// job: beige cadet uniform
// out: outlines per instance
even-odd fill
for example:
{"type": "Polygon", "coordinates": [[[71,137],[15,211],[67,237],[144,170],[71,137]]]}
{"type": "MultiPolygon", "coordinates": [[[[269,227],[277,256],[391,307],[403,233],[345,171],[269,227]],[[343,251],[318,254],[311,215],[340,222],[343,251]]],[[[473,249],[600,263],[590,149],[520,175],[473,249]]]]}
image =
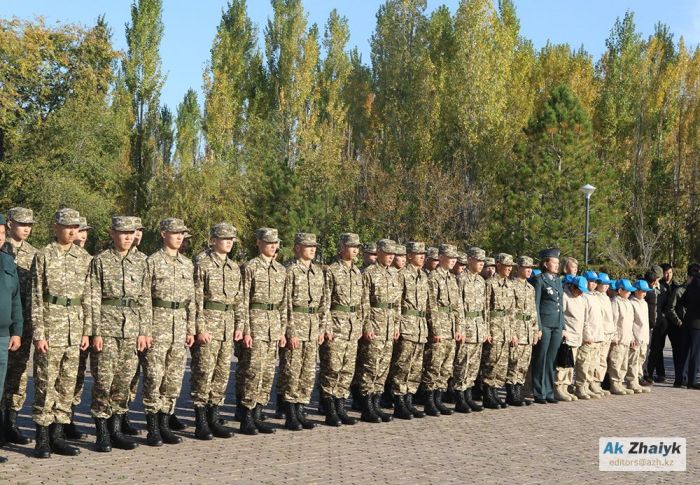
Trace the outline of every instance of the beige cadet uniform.
{"type": "Polygon", "coordinates": [[[575,383],[577,393],[588,393],[592,397],[596,397],[596,393],[588,392],[593,379],[600,357],[600,344],[604,339],[603,328],[604,324],[603,319],[602,306],[598,297],[594,293],[590,292],[582,295],[586,302],[586,317],[582,331],[582,341],[577,353],[575,372],[575,383]]]}
{"type": "Polygon", "coordinates": [[[648,303],[642,298],[641,300],[632,294],[629,299],[633,309],[634,323],[632,329],[633,337],[636,347],[630,347],[628,357],[628,365],[625,377],[629,387],[638,392],[643,392],[648,391],[648,388],[642,388],[639,384],[639,380],[643,375],[643,364],[646,354],[650,332],[649,327],[649,322],[648,303]]]}
{"type": "Polygon", "coordinates": [[[628,355],[633,338],[634,312],[632,304],[628,299],[618,295],[611,299],[613,316],[616,328],[616,335],[612,342],[608,360],[608,372],[611,383],[611,391],[613,384],[621,385],[624,381],[628,366],[628,355]]]}
{"type": "Polygon", "coordinates": [[[515,298],[514,330],[513,335],[517,338],[518,344],[509,348],[509,357],[506,384],[524,385],[530,364],[533,347],[536,341],[539,330],[536,307],[534,287],[525,279],[513,278],[513,282],[515,298]]]}
{"type": "MultiPolygon", "coordinates": [[[[565,344],[571,347],[575,362],[577,359],[577,353],[582,341],[583,328],[587,313],[587,304],[585,296],[582,294],[577,297],[574,296],[569,288],[565,288],[563,301],[564,319],[564,330],[566,333],[565,344]]],[[[571,385],[573,381],[574,368],[564,368],[556,367],[555,387],[565,391],[567,386],[571,385]]]]}
{"type": "Polygon", "coordinates": [[[598,299],[601,310],[601,314],[603,326],[603,340],[600,344],[599,349],[599,362],[594,370],[593,379],[599,386],[602,382],[607,372],[608,366],[608,359],[610,352],[611,346],[616,334],[616,328],[614,319],[611,299],[604,293],[595,290],[594,294],[598,299]]]}

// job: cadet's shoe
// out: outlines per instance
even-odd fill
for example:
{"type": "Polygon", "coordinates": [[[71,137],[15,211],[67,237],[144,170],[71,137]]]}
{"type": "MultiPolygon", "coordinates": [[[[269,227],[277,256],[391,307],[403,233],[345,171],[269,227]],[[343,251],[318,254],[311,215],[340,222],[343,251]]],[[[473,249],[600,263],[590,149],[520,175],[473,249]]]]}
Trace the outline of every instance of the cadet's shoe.
{"type": "Polygon", "coordinates": [[[409,393],[404,396],[404,401],[407,408],[412,414],[414,418],[422,418],[426,416],[426,414],[415,407],[413,403],[413,394],[409,393]]]}
{"type": "Polygon", "coordinates": [[[380,394],[377,393],[372,395],[373,408],[377,416],[384,422],[391,422],[393,419],[392,415],[386,413],[381,409],[380,402],[380,394]]]}
{"type": "Polygon", "coordinates": [[[258,403],[253,411],[253,420],[256,427],[260,433],[267,434],[272,434],[276,431],[272,426],[264,422],[262,418],[262,411],[263,407],[262,404],[258,403]]]}
{"type": "Polygon", "coordinates": [[[74,440],[79,440],[83,438],[83,433],[79,431],[77,427],[74,422],[75,406],[72,406],[70,420],[69,424],[64,425],[64,433],[67,439],[74,440]]]}
{"type": "Polygon", "coordinates": [[[413,418],[413,414],[411,412],[406,406],[403,395],[394,395],[394,411],[393,416],[400,419],[409,420],[413,418]]]}
{"type": "MultiPolygon", "coordinates": [[[[651,392],[651,388],[648,386],[640,386],[642,393],[649,393],[651,392]]],[[[700,388],[700,387],[696,387],[699,388],[700,388]]]]}
{"type": "Polygon", "coordinates": [[[50,442],[49,435],[49,428],[45,426],[41,426],[37,424],[36,426],[35,445],[34,456],[37,458],[50,458],[51,452],[50,442]]]}
{"type": "Polygon", "coordinates": [[[373,398],[371,394],[362,397],[362,411],[361,420],[365,422],[374,423],[379,423],[383,421],[377,414],[373,404],[373,398]]]}
{"type": "Polygon", "coordinates": [[[62,423],[53,423],[49,428],[49,438],[52,451],[57,454],[67,456],[76,456],[80,454],[80,449],[67,444],[62,423]]]}
{"type": "Polygon", "coordinates": [[[452,415],[454,411],[443,404],[443,401],[442,401],[444,390],[438,390],[440,389],[434,391],[434,399],[435,405],[442,415],[452,415]]]}
{"type": "Polygon", "coordinates": [[[583,400],[589,400],[593,399],[593,397],[585,391],[585,389],[581,386],[577,385],[576,387],[575,385],[575,390],[574,394],[578,399],[583,400]]]}
{"type": "Polygon", "coordinates": [[[603,397],[603,395],[604,394],[595,392],[592,388],[593,382],[588,381],[590,382],[587,382],[581,386],[582,391],[589,395],[591,399],[599,399],[603,397]]]}
{"type": "Polygon", "coordinates": [[[106,419],[94,417],[96,433],[95,451],[100,452],[112,452],[112,447],[109,433],[107,429],[107,424],[106,419]]]}
{"type": "Polygon", "coordinates": [[[468,404],[465,397],[465,391],[460,391],[454,390],[453,392],[456,399],[456,403],[454,411],[460,413],[471,413],[472,411],[471,407],[468,404]]]}
{"type": "Polygon", "coordinates": [[[146,413],[147,430],[147,434],[146,443],[148,446],[159,447],[163,445],[163,443],[158,422],[158,415],[153,413],[146,413]]]}
{"type": "Polygon", "coordinates": [[[571,399],[572,401],[576,401],[579,399],[578,398],[575,393],[575,387],[573,384],[568,386],[566,385],[563,386],[563,392],[568,395],[571,399]]]}
{"type": "Polygon", "coordinates": [[[337,412],[336,406],[333,397],[323,397],[319,400],[322,404],[318,407],[325,409],[325,424],[329,426],[336,427],[341,426],[342,422],[337,412]]]}
{"type": "Polygon", "coordinates": [[[123,434],[130,436],[137,436],[142,432],[133,426],[130,421],[128,411],[123,415],[122,424],[122,428],[121,430],[123,434]]]}
{"type": "Polygon", "coordinates": [[[296,408],[294,403],[285,402],[285,413],[286,417],[285,424],[285,428],[292,431],[299,431],[303,429],[296,412],[296,408]]]}
{"type": "Polygon", "coordinates": [[[132,450],[138,447],[138,444],[125,436],[121,431],[122,425],[123,414],[113,414],[107,422],[108,430],[112,446],[118,449],[127,450],[132,450]]]}
{"type": "Polygon", "coordinates": [[[633,392],[631,393],[639,394],[643,392],[642,387],[635,381],[631,381],[627,383],[627,389],[631,391],[633,392]]]}
{"type": "Polygon", "coordinates": [[[332,401],[334,401],[335,408],[337,415],[340,419],[342,424],[347,425],[353,425],[358,423],[357,419],[348,415],[345,406],[345,398],[336,398],[332,401]]]}
{"type": "Polygon", "coordinates": [[[441,416],[440,409],[436,406],[435,399],[435,395],[434,391],[425,391],[424,396],[424,410],[426,415],[431,416],[437,417],[441,416]]]}
{"type": "Polygon", "coordinates": [[[627,390],[623,388],[622,384],[619,382],[615,381],[611,381],[610,384],[610,390],[611,394],[616,395],[627,395],[627,390]]]}
{"type": "Polygon", "coordinates": [[[170,417],[173,416],[163,412],[158,412],[158,421],[160,430],[160,434],[164,443],[169,444],[178,444],[182,442],[182,438],[178,436],[173,433],[170,427],[170,417]]]}
{"type": "Polygon", "coordinates": [[[5,438],[7,442],[22,445],[30,444],[31,440],[29,437],[23,435],[17,424],[17,411],[11,409],[5,410],[4,423],[5,438]]]}
{"type": "Polygon", "coordinates": [[[252,410],[245,407],[241,405],[240,408],[242,412],[242,418],[240,421],[240,429],[241,433],[249,435],[258,435],[258,430],[255,424],[252,410]]]}
{"type": "MultiPolygon", "coordinates": [[[[280,419],[284,418],[286,413],[286,404],[284,399],[283,394],[277,393],[276,396],[275,419],[280,419]]],[[[261,420],[260,417],[257,417],[258,420],[261,420]]]]}
{"type": "Polygon", "coordinates": [[[609,395],[610,395],[610,392],[603,389],[597,381],[591,381],[589,384],[589,393],[593,393],[598,395],[602,397],[609,395]]]}
{"type": "Polygon", "coordinates": [[[227,427],[223,425],[222,421],[219,417],[219,406],[208,405],[206,411],[206,421],[208,425],[210,431],[215,437],[227,439],[233,437],[233,431],[227,427]]]}
{"type": "Polygon", "coordinates": [[[522,401],[518,401],[514,389],[514,385],[512,384],[506,384],[506,403],[513,406],[521,406],[524,404],[522,401]]]}
{"type": "Polygon", "coordinates": [[[168,422],[169,429],[175,431],[181,431],[185,429],[186,429],[186,425],[180,421],[176,415],[172,414],[173,415],[169,415],[168,422]]]}
{"type": "Polygon", "coordinates": [[[194,406],[195,420],[195,437],[200,440],[212,440],[214,437],[207,421],[206,411],[203,406],[194,406]]]}
{"type": "Polygon", "coordinates": [[[464,393],[465,399],[467,403],[471,410],[475,412],[479,412],[483,410],[483,406],[478,404],[473,398],[473,388],[469,388],[464,391],[464,393]]]}
{"type": "Polygon", "coordinates": [[[565,387],[566,386],[560,385],[556,386],[555,387],[554,392],[554,396],[557,401],[571,402],[573,400],[571,396],[566,392],[565,387]]]}
{"type": "Polygon", "coordinates": [[[351,405],[351,409],[355,411],[363,411],[363,402],[364,398],[361,396],[359,386],[355,385],[350,386],[350,391],[352,399],[351,405]]]}
{"type": "Polygon", "coordinates": [[[490,389],[494,399],[498,402],[499,406],[504,409],[508,407],[508,403],[507,403],[499,396],[498,389],[495,387],[490,387],[490,389]]]}

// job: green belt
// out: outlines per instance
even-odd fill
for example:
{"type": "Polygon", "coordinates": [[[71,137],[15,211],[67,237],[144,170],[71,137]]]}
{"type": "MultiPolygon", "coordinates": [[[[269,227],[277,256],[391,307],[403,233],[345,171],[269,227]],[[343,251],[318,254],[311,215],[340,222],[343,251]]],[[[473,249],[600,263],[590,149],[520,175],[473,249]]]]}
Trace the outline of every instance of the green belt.
{"type": "Polygon", "coordinates": [[[441,312],[449,313],[452,311],[452,307],[450,306],[440,306],[436,308],[438,309],[437,310],[441,312]]]}
{"type": "Polygon", "coordinates": [[[312,314],[316,314],[318,310],[318,308],[317,307],[313,307],[299,306],[294,305],[291,310],[296,313],[312,314]]]}
{"type": "Polygon", "coordinates": [[[374,308],[381,309],[390,310],[398,308],[398,304],[394,303],[379,302],[371,303],[371,307],[374,308]]]}
{"type": "Polygon", "coordinates": [[[101,300],[101,305],[105,306],[122,307],[134,308],[140,306],[137,300],[129,298],[107,298],[101,300]]]}
{"type": "Polygon", "coordinates": [[[226,304],[218,302],[212,301],[205,301],[202,308],[209,310],[213,310],[227,312],[233,310],[234,306],[233,304],[226,304]]]}
{"type": "Polygon", "coordinates": [[[531,320],[531,315],[527,314],[520,313],[516,314],[516,318],[519,320],[527,321],[531,320]]]}
{"type": "Polygon", "coordinates": [[[334,311],[344,312],[349,313],[355,313],[360,308],[357,306],[351,306],[336,304],[332,304],[331,306],[331,310],[334,311]]]}
{"type": "Polygon", "coordinates": [[[152,300],[153,307],[169,309],[178,310],[176,309],[184,308],[190,301],[177,302],[169,301],[157,298],[152,300]]]}
{"type": "Polygon", "coordinates": [[[483,312],[481,311],[465,311],[465,317],[478,317],[483,315],[483,312]]]}
{"type": "Polygon", "coordinates": [[[270,311],[278,310],[279,308],[279,304],[254,303],[251,303],[249,307],[251,309],[270,311]]]}
{"type": "Polygon", "coordinates": [[[426,316],[426,312],[425,311],[421,311],[410,309],[403,308],[401,313],[405,316],[411,316],[418,317],[422,318],[426,316]]]}
{"type": "Polygon", "coordinates": [[[82,302],[82,298],[80,297],[71,298],[60,296],[47,295],[46,300],[48,303],[62,306],[69,307],[78,305],[82,302]]]}
{"type": "Polygon", "coordinates": [[[501,317],[506,316],[507,313],[506,310],[493,310],[490,312],[491,316],[497,317],[501,317]]]}

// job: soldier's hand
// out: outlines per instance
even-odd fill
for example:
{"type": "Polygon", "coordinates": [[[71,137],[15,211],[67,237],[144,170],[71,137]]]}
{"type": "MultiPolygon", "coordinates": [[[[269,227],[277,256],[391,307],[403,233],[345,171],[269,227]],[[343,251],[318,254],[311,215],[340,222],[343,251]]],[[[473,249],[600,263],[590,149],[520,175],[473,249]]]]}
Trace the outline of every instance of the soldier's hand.
{"type": "Polygon", "coordinates": [[[253,339],[250,335],[245,335],[243,338],[243,344],[245,348],[250,348],[252,347],[253,339]]]}
{"type": "Polygon", "coordinates": [[[325,334],[321,333],[317,338],[317,341],[318,345],[324,344],[323,343],[325,338],[325,334]]]}
{"type": "Polygon", "coordinates": [[[325,334],[325,338],[330,342],[334,341],[333,340],[333,333],[331,332],[326,332],[325,334]]]}
{"type": "MultiPolygon", "coordinates": [[[[284,334],[280,336],[279,341],[279,347],[282,348],[286,346],[287,344],[287,340],[285,335],[284,334]]],[[[298,342],[297,340],[297,344],[298,346],[298,342]]]]}
{"type": "Polygon", "coordinates": [[[462,341],[463,343],[465,339],[463,334],[459,333],[456,333],[455,336],[455,341],[461,343],[462,341]]]}
{"type": "Polygon", "coordinates": [[[393,340],[397,342],[400,337],[400,331],[398,330],[396,330],[393,335],[393,340]]]}
{"type": "Polygon", "coordinates": [[[21,342],[21,338],[18,336],[12,336],[9,341],[8,348],[9,351],[15,351],[20,348],[21,342]]]}
{"type": "Polygon", "coordinates": [[[144,336],[139,336],[137,339],[137,350],[138,352],[142,352],[148,348],[149,346],[148,341],[148,337],[144,336]]]}
{"type": "Polygon", "coordinates": [[[197,334],[196,339],[197,343],[204,344],[208,344],[211,342],[212,338],[211,334],[207,332],[205,332],[197,334]]]}
{"type": "MultiPolygon", "coordinates": [[[[292,337],[288,340],[289,346],[290,346],[292,350],[296,350],[299,346],[299,342],[298,338],[294,337],[292,337]]],[[[286,345],[280,345],[280,347],[284,347],[286,345]]],[[[280,343],[282,340],[283,339],[280,339],[280,343]]]]}
{"type": "Polygon", "coordinates": [[[514,347],[518,345],[518,341],[517,337],[512,337],[510,341],[511,346],[514,347]]]}
{"type": "Polygon", "coordinates": [[[243,338],[243,334],[241,330],[238,330],[234,332],[234,341],[241,341],[243,338]]]}
{"type": "Polygon", "coordinates": [[[146,339],[146,344],[148,349],[150,349],[152,347],[153,343],[153,337],[151,336],[147,336],[146,339]]]}
{"type": "Polygon", "coordinates": [[[493,338],[490,336],[489,336],[485,338],[484,343],[489,343],[490,345],[493,341],[493,338]]]}
{"type": "MultiPolygon", "coordinates": [[[[100,336],[97,336],[93,337],[93,347],[96,352],[101,352],[103,349],[103,338],[100,336]]],[[[87,337],[83,337],[84,340],[87,337]]]]}
{"type": "Polygon", "coordinates": [[[185,343],[186,347],[192,347],[192,346],[194,343],[195,339],[194,335],[188,334],[186,337],[185,343]]]}
{"type": "Polygon", "coordinates": [[[82,351],[83,351],[87,350],[90,345],[90,338],[87,336],[83,336],[81,340],[80,349],[82,351]]]}
{"type": "Polygon", "coordinates": [[[538,332],[536,341],[538,341],[542,339],[543,333],[541,330],[539,331],[538,332]]]}
{"type": "Polygon", "coordinates": [[[46,353],[48,350],[48,344],[46,340],[39,340],[35,341],[35,349],[40,353],[46,353]]]}
{"type": "Polygon", "coordinates": [[[433,336],[433,342],[438,343],[442,342],[442,337],[440,336],[433,336]]]}
{"type": "Polygon", "coordinates": [[[374,339],[375,337],[375,336],[374,332],[370,331],[370,332],[363,333],[362,338],[366,340],[366,341],[370,341],[374,339]]]}

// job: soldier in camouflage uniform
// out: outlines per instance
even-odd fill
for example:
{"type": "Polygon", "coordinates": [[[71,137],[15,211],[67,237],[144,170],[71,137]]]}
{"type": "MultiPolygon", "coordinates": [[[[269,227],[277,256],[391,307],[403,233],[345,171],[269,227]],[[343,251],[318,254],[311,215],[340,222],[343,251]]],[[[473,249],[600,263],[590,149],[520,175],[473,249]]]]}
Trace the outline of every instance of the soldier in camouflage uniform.
{"type": "MultiPolygon", "coordinates": [[[[393,378],[392,374],[395,362],[398,357],[397,351],[398,353],[397,345],[393,346],[391,362],[383,393],[381,394],[380,405],[383,408],[393,408],[394,404],[394,400],[392,390],[392,382],[393,378]]],[[[395,247],[396,254],[392,263],[392,268],[399,272],[406,266],[406,245],[396,244],[395,247]]]]}
{"type": "Polygon", "coordinates": [[[20,348],[16,352],[9,352],[4,390],[0,412],[4,412],[4,424],[3,428],[6,440],[11,443],[23,445],[30,443],[30,439],[22,434],[16,423],[17,416],[25,401],[26,395],[33,329],[31,317],[31,289],[32,285],[31,270],[32,262],[37,251],[27,240],[30,236],[34,221],[32,210],[20,207],[9,209],[7,226],[9,238],[0,250],[14,257],[19,279],[24,322],[20,348]]]}
{"type": "Polygon", "coordinates": [[[496,274],[486,282],[486,301],[487,319],[489,327],[490,342],[484,345],[483,356],[483,367],[482,371],[483,383],[484,407],[492,409],[506,408],[507,404],[497,396],[497,388],[504,386],[508,369],[509,347],[517,344],[517,337],[512,333],[515,301],[514,284],[509,277],[514,263],[511,255],[504,253],[499,253],[496,257],[496,274]]]}
{"type": "Polygon", "coordinates": [[[339,237],[338,257],[327,269],[325,279],[326,302],[330,312],[325,334],[325,338],[319,350],[320,360],[319,382],[321,391],[321,399],[326,417],[326,424],[337,427],[339,423],[350,425],[356,424],[356,419],[347,415],[345,408],[345,401],[349,395],[350,387],[354,373],[358,346],[357,342],[362,332],[362,317],[361,308],[363,287],[361,270],[353,263],[359,251],[360,239],[357,234],[345,233],[339,237]]]}
{"type": "Polygon", "coordinates": [[[424,270],[429,273],[436,269],[439,263],[438,247],[428,247],[426,251],[426,256],[424,266],[424,270]]]}
{"type": "Polygon", "coordinates": [[[439,247],[439,266],[429,274],[429,300],[427,317],[428,329],[428,342],[426,346],[424,368],[422,381],[425,391],[425,413],[431,416],[450,415],[453,411],[444,405],[442,400],[443,394],[447,389],[448,381],[452,375],[455,352],[455,343],[462,342],[464,333],[463,308],[457,279],[451,271],[458,257],[458,252],[455,246],[442,243],[439,247]]]}
{"type": "Polygon", "coordinates": [[[375,243],[371,242],[367,243],[363,246],[363,264],[361,269],[363,270],[372,265],[376,263],[377,259],[377,247],[375,243]]]}
{"type": "Polygon", "coordinates": [[[261,228],[256,231],[256,242],[260,254],[247,263],[244,270],[244,308],[248,308],[248,315],[245,322],[242,353],[239,362],[239,375],[242,379],[242,390],[241,405],[243,411],[241,430],[244,434],[273,433],[275,429],[261,421],[262,408],[267,405],[273,381],[278,347],[286,346],[285,330],[287,325],[287,313],[285,289],[286,269],[274,259],[279,245],[278,230],[271,228],[261,228]]]}
{"type": "Polygon", "coordinates": [[[381,239],[377,244],[378,254],[377,263],[367,268],[363,274],[363,297],[362,301],[363,327],[363,335],[358,348],[358,374],[359,388],[362,404],[362,421],[375,423],[392,421],[392,416],[381,411],[379,401],[389,370],[394,341],[399,337],[398,326],[400,314],[401,290],[398,283],[397,272],[391,265],[394,258],[395,242],[389,239],[381,239]]]}
{"type": "Polygon", "coordinates": [[[484,265],[482,269],[481,274],[482,278],[486,281],[495,275],[496,271],[496,260],[492,257],[486,257],[484,261],[484,265]]]}
{"type": "Polygon", "coordinates": [[[521,255],[517,260],[517,274],[513,279],[515,298],[515,313],[513,322],[515,326],[513,334],[515,340],[509,348],[508,369],[506,378],[507,404],[518,406],[529,405],[533,402],[524,398],[522,391],[530,365],[533,346],[537,343],[539,336],[539,330],[535,300],[535,289],[528,281],[535,265],[531,257],[521,255]]]}
{"type": "Polygon", "coordinates": [[[280,372],[280,386],[285,404],[286,428],[291,430],[312,429],[316,426],[304,416],[304,406],[309,404],[315,381],[317,348],[323,342],[326,331],[326,318],[327,308],[324,275],[321,266],[313,263],[318,245],[315,234],[296,233],[294,250],[297,258],[287,267],[285,288],[287,311],[286,340],[288,345],[283,355],[284,363],[280,372]]]}
{"type": "Polygon", "coordinates": [[[130,251],[136,226],[134,218],[126,216],[114,216],[112,220],[110,234],[113,246],[92,259],[90,280],[92,309],[92,351],[91,360],[94,382],[92,392],[91,412],[95,420],[97,437],[96,450],[102,452],[109,452],[113,446],[120,449],[129,450],[136,448],[137,444],[122,434],[122,421],[128,409],[129,387],[138,363],[137,353],[146,350],[151,334],[151,320],[152,316],[150,278],[147,262],[130,251]]]}
{"type": "Polygon", "coordinates": [[[459,279],[462,274],[463,274],[468,263],[468,257],[466,253],[460,251],[456,254],[458,254],[457,260],[454,266],[451,271],[455,276],[459,279]]]}
{"type": "Polygon", "coordinates": [[[197,311],[196,324],[196,342],[192,348],[191,396],[194,407],[196,423],[195,436],[202,440],[210,440],[215,436],[221,438],[230,438],[234,433],[219,422],[219,406],[223,404],[230,373],[231,358],[233,342],[242,340],[244,321],[247,314],[243,306],[243,286],[240,270],[237,264],[227,257],[237,236],[235,227],[227,223],[220,223],[213,226],[210,233],[211,246],[199,254],[195,260],[195,290],[197,311]]]}
{"type": "Polygon", "coordinates": [[[89,280],[90,254],[72,243],[79,225],[79,212],[66,208],[56,212],[53,219],[53,230],[57,240],[36,253],[32,267],[32,288],[31,317],[33,325],[35,398],[33,408],[33,419],[36,424],[35,457],[48,458],[51,451],[59,454],[73,456],[79,454],[79,449],[66,444],[63,426],[70,422],[80,350],[87,349],[92,331],[89,280]]]}
{"type": "Polygon", "coordinates": [[[468,250],[466,268],[459,280],[465,320],[465,330],[464,341],[456,346],[453,374],[454,389],[456,400],[455,411],[460,412],[480,411],[484,408],[473,400],[472,392],[480,367],[483,344],[489,341],[489,333],[485,318],[485,305],[486,285],[485,281],[480,275],[485,259],[485,251],[477,247],[473,247],[468,250]]]}
{"type": "Polygon", "coordinates": [[[428,275],[422,268],[424,263],[426,247],[423,242],[409,242],[406,247],[409,263],[399,271],[399,287],[402,293],[401,306],[401,318],[399,324],[399,339],[394,345],[394,355],[392,359],[392,368],[390,374],[391,386],[394,402],[394,416],[401,419],[421,418],[426,415],[414,407],[413,398],[419,387],[421,378],[424,348],[428,334],[427,316],[430,299],[429,294],[428,275]]]}
{"type": "Polygon", "coordinates": [[[147,444],[151,446],[161,446],[163,442],[170,444],[179,444],[183,440],[173,433],[170,427],[169,416],[174,413],[176,401],[180,393],[187,355],[186,348],[191,347],[194,342],[196,309],[192,262],[177,251],[182,243],[187,228],[181,219],[169,218],[160,222],[160,229],[164,247],[147,258],[151,289],[152,305],[152,346],[145,351],[143,401],[147,422],[147,444]]]}

